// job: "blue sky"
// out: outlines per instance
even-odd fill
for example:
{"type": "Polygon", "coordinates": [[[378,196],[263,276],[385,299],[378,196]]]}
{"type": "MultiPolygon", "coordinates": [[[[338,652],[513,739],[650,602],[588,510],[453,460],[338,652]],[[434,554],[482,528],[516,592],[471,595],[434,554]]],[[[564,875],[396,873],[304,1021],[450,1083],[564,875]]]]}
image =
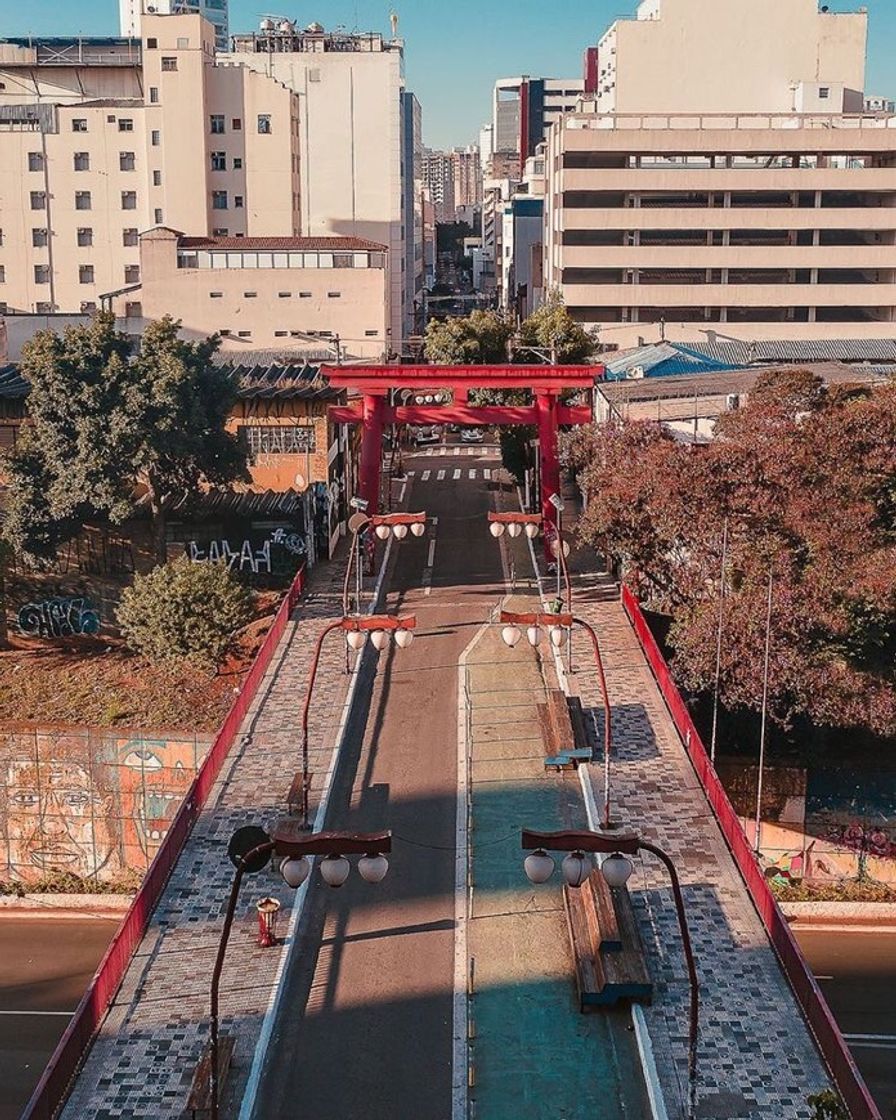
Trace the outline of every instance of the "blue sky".
{"type": "MultiPolygon", "coordinates": [[[[326,26],[388,31],[391,6],[400,14],[399,34],[405,38],[408,86],[419,96],[423,109],[425,143],[436,148],[476,140],[480,124],[488,118],[491,86],[497,77],[521,74],[563,77],[580,74],[583,48],[596,40],[613,18],[635,11],[636,0],[393,0],[319,0],[299,5],[293,0],[230,0],[231,30],[252,30],[262,14],[279,14],[306,23],[316,19],[326,26]]],[[[117,34],[119,0],[30,0],[0,0],[0,35],[49,34],[117,34]]],[[[870,15],[868,92],[896,95],[896,0],[864,0],[870,15]]],[[[856,10],[860,0],[828,0],[832,10],[856,10]]]]}

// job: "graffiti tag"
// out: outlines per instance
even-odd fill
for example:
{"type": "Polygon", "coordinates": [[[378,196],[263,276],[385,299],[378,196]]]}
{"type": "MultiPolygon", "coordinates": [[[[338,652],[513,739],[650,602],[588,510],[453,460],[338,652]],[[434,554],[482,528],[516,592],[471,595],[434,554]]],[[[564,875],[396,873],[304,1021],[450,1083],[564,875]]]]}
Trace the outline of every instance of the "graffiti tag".
{"type": "Polygon", "coordinates": [[[292,554],[302,554],[305,550],[304,542],[299,534],[289,532],[283,528],[277,528],[272,532],[271,539],[272,543],[280,545],[292,554]]]}
{"type": "Polygon", "coordinates": [[[25,636],[53,637],[64,637],[87,634],[92,635],[98,633],[100,628],[99,614],[82,598],[60,598],[56,597],[37,603],[29,603],[22,606],[18,614],[18,626],[25,636]]]}
{"type": "Polygon", "coordinates": [[[189,555],[192,563],[225,563],[230,570],[244,571],[248,570],[255,574],[262,572],[270,574],[272,570],[271,561],[271,542],[267,539],[259,550],[255,550],[250,540],[244,540],[239,548],[233,550],[228,541],[224,539],[220,541],[210,541],[207,550],[201,549],[197,541],[189,541],[189,555]]]}

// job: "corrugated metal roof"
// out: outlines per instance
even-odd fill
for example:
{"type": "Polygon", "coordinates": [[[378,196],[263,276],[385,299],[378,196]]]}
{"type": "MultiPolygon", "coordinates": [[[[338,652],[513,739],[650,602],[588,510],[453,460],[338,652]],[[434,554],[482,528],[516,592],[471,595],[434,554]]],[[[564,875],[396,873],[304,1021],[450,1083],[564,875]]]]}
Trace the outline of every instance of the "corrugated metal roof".
{"type": "Polygon", "coordinates": [[[294,399],[329,401],[339,399],[342,390],[331,387],[327,379],[321,375],[319,365],[241,365],[230,366],[236,374],[239,384],[239,397],[256,399],[280,397],[294,399]]]}
{"type": "Polygon", "coordinates": [[[178,244],[180,248],[202,248],[212,250],[236,250],[251,251],[264,250],[297,251],[356,251],[387,252],[387,246],[362,238],[333,236],[335,237],[181,237],[178,244]]]}
{"type": "Polygon", "coordinates": [[[732,368],[729,364],[698,352],[693,348],[670,342],[659,342],[627,351],[606,362],[606,379],[612,381],[628,378],[632,369],[641,368],[645,377],[670,376],[732,368]]]}
{"type": "Polygon", "coordinates": [[[780,340],[689,342],[688,349],[703,356],[732,365],[744,366],[770,362],[881,362],[896,361],[896,330],[893,338],[871,339],[856,339],[780,340]]]}
{"type": "Polygon", "coordinates": [[[198,496],[186,493],[179,498],[169,500],[165,505],[167,512],[175,514],[201,516],[251,516],[255,517],[290,516],[300,512],[305,499],[303,494],[293,489],[281,492],[272,490],[257,491],[237,491],[229,489],[214,489],[198,496]]]}
{"type": "Polygon", "coordinates": [[[22,399],[28,394],[29,384],[21,374],[17,365],[13,364],[0,365],[0,397],[7,399],[22,399]]]}

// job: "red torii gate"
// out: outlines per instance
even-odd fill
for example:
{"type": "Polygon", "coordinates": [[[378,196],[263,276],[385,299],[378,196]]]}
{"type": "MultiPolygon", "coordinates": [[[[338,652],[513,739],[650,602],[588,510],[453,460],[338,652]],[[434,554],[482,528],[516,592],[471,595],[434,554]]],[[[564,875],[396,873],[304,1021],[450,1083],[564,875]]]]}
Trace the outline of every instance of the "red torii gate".
{"type": "Polygon", "coordinates": [[[427,425],[450,423],[472,426],[536,425],[539,439],[542,510],[545,524],[555,526],[556,512],[549,498],[559,491],[558,426],[590,423],[593,418],[591,406],[564,406],[557,402],[562,390],[590,388],[604,374],[604,366],[373,365],[369,366],[323,366],[322,372],[334,387],[352,390],[361,395],[360,401],[344,406],[330,406],[329,415],[334,422],[357,423],[363,425],[360,471],[360,494],[368,503],[368,513],[378,512],[383,429],[388,423],[427,425]],[[470,389],[502,390],[523,388],[533,392],[534,404],[526,406],[474,406],[467,403],[470,389]],[[400,387],[424,392],[452,388],[455,403],[448,405],[389,404],[389,391],[400,387]]]}

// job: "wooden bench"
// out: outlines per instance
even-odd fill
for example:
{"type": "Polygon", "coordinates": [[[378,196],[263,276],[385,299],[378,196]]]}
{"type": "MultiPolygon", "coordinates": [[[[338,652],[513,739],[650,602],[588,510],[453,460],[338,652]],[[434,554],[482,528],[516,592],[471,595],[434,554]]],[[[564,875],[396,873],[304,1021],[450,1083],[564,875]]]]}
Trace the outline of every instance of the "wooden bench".
{"type": "MultiPolygon", "coordinates": [[[[211,1108],[211,1044],[208,1043],[195,1070],[191,1089],[187,1104],[187,1110],[194,1120],[210,1114],[211,1108]]],[[[231,1036],[220,1034],[218,1040],[218,1083],[220,1096],[231,1063],[236,1040],[231,1036]]]]}
{"type": "Polygon", "coordinates": [[[536,705],[538,720],[547,754],[544,760],[545,767],[549,769],[573,769],[579,762],[592,760],[592,751],[585,729],[584,716],[579,698],[567,698],[562,691],[553,689],[548,692],[546,701],[536,705]]]}
{"type": "Polygon", "coordinates": [[[596,867],[581,888],[564,887],[564,902],[576,973],[576,979],[581,1011],[615,1004],[622,999],[648,1003],[652,1000],[652,986],[630,897],[627,887],[610,888],[596,867]]]}

